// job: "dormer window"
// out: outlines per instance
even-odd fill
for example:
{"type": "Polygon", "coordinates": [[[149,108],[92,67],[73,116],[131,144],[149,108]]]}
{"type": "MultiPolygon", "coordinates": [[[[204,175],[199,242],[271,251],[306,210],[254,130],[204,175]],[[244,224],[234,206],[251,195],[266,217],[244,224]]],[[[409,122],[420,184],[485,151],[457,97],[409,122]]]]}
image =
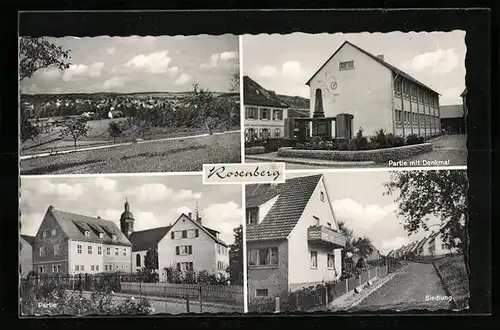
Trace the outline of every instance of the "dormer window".
{"type": "Polygon", "coordinates": [[[90,237],[90,232],[89,231],[85,231],[85,235],[86,237],[90,237]]]}
{"type": "Polygon", "coordinates": [[[99,233],[99,238],[102,238],[100,239],[104,238],[104,233],[99,233]]]}
{"type": "Polygon", "coordinates": [[[247,209],[246,216],[246,224],[249,225],[256,225],[258,222],[258,209],[247,209]]]}

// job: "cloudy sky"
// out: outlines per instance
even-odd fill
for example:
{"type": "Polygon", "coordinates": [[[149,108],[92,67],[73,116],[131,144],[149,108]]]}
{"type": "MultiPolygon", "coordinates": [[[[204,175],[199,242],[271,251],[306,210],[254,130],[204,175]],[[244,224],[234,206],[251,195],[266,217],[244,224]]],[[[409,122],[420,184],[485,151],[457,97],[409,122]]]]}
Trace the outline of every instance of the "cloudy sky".
{"type": "Polygon", "coordinates": [[[134,230],[141,230],[168,225],[173,222],[183,213],[195,212],[197,201],[204,226],[212,228],[221,232],[221,238],[230,245],[234,242],[233,229],[242,223],[243,212],[241,208],[241,185],[203,185],[201,175],[177,175],[175,176],[148,176],[57,178],[31,178],[23,177],[21,184],[21,234],[34,235],[42,221],[47,208],[51,205],[60,210],[92,216],[99,216],[107,220],[114,220],[119,228],[118,220],[123,210],[126,196],[130,204],[130,210],[135,216],[134,230]]]}
{"type": "Polygon", "coordinates": [[[413,33],[392,32],[388,33],[322,34],[313,34],[296,33],[285,35],[243,35],[243,73],[251,77],[265,88],[287,95],[309,97],[309,89],[305,84],[309,79],[346,40],[375,55],[384,54],[385,61],[401,69],[435,90],[442,95],[440,101],[441,105],[462,103],[460,96],[465,87],[465,59],[466,51],[464,30],[451,32],[413,33]]]}
{"type": "Polygon", "coordinates": [[[198,82],[201,88],[223,92],[228,91],[231,74],[239,71],[239,41],[237,36],[231,35],[214,36],[200,35],[201,36],[117,37],[101,36],[103,37],[81,38],[67,37],[46,39],[71,51],[70,68],[64,71],[49,68],[37,71],[33,77],[22,82],[21,88],[24,93],[76,93],[109,92],[179,92],[191,90],[193,82],[198,82]]]}
{"type": "MultiPolygon", "coordinates": [[[[384,196],[385,189],[383,183],[390,179],[390,171],[371,171],[367,172],[346,172],[324,173],[325,180],[337,221],[343,221],[354,233],[355,237],[369,237],[374,245],[383,255],[394,249],[421,239],[430,233],[422,231],[409,236],[403,227],[403,219],[397,216],[398,206],[394,202],[398,195],[384,196]]],[[[296,176],[302,176],[306,174],[287,173],[287,179],[296,176]]],[[[432,218],[428,224],[440,223],[432,218]]],[[[430,229],[438,230],[438,226],[430,229]]]]}

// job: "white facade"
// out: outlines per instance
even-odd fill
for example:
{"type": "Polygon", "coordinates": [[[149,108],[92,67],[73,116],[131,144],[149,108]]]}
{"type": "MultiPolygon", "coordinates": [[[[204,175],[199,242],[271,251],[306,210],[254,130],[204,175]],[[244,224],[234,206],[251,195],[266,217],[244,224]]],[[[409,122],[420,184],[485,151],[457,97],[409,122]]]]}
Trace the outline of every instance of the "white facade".
{"type": "Polygon", "coordinates": [[[172,268],[184,271],[191,270],[196,272],[205,271],[212,273],[217,273],[226,274],[226,270],[229,265],[229,253],[228,248],[218,243],[199,225],[193,220],[186,216],[182,216],[172,227],[168,233],[158,244],[158,251],[159,273],[161,281],[166,281],[166,268],[172,268]]]}
{"type": "Polygon", "coordinates": [[[428,240],[425,245],[427,245],[427,250],[429,254],[428,255],[436,256],[440,256],[448,254],[455,253],[456,249],[449,248],[447,244],[443,240],[441,235],[436,235],[435,237],[428,240]]]}
{"type": "Polygon", "coordinates": [[[278,108],[249,105],[245,105],[245,119],[244,124],[246,140],[249,140],[252,135],[256,134],[259,139],[274,138],[282,138],[284,135],[284,119],[287,118],[288,113],[288,109],[284,108],[278,108]]]}
{"type": "Polygon", "coordinates": [[[288,237],[288,274],[289,288],[292,290],[298,290],[305,286],[315,285],[324,281],[332,281],[339,278],[342,273],[342,264],[341,249],[333,249],[325,247],[312,247],[308,242],[308,228],[311,226],[324,226],[332,229],[338,231],[338,227],[323,179],[320,180],[311,197],[300,219],[288,237]]]}
{"type": "Polygon", "coordinates": [[[132,270],[139,271],[143,268],[145,267],[145,257],[147,253],[147,250],[142,250],[144,251],[133,251],[132,254],[132,270]]]}
{"type": "MultiPolygon", "coordinates": [[[[395,135],[406,136],[413,134],[424,136],[440,133],[439,104],[437,97],[431,102],[424,101],[424,97],[420,102],[418,95],[420,90],[427,92],[425,88],[406,80],[403,94],[400,85],[401,77],[394,75],[392,70],[350,44],[346,42],[325,64],[312,78],[309,83],[310,91],[310,117],[314,114],[315,107],[316,89],[322,89],[323,105],[325,117],[333,117],[342,113],[348,113],[354,116],[351,129],[353,138],[360,127],[363,129],[363,136],[373,136],[377,130],[382,129],[395,135]],[[401,102],[401,93],[405,96],[403,104],[401,102]],[[406,93],[406,86],[411,94],[406,93]]],[[[429,92],[429,98],[434,98],[434,93],[429,92]]]]}
{"type": "Polygon", "coordinates": [[[21,277],[23,277],[27,275],[29,271],[33,270],[33,249],[32,245],[25,240],[21,235],[20,237],[20,252],[19,257],[20,269],[20,273],[21,277]]]}
{"type": "Polygon", "coordinates": [[[105,272],[131,272],[131,247],[127,246],[111,245],[95,243],[75,241],[69,240],[68,243],[68,256],[69,274],[75,274],[82,273],[95,274],[105,272]]]}

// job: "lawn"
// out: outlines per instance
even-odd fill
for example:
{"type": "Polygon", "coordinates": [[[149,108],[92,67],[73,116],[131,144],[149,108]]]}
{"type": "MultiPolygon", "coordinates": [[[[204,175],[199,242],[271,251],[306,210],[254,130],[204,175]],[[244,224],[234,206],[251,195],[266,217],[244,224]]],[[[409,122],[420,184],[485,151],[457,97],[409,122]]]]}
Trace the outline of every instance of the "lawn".
{"type": "Polygon", "coordinates": [[[442,278],[448,288],[459,308],[467,308],[469,299],[469,279],[467,275],[466,265],[462,255],[453,255],[455,256],[444,257],[436,260],[434,263],[441,273],[442,274],[442,278]]]}
{"type": "Polygon", "coordinates": [[[177,140],[140,143],[95,150],[84,151],[24,160],[21,161],[21,175],[60,174],[113,173],[165,172],[179,172],[202,171],[202,165],[212,163],[240,163],[241,157],[240,132],[177,140]]]}

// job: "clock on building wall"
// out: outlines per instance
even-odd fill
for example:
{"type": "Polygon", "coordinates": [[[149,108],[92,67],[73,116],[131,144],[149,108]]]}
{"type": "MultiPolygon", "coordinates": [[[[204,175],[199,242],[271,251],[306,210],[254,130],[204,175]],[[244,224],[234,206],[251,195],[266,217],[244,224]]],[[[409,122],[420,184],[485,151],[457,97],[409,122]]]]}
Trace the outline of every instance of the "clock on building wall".
{"type": "Polygon", "coordinates": [[[323,98],[328,98],[332,97],[337,89],[338,85],[338,82],[335,77],[330,72],[326,71],[325,72],[322,78],[323,79],[318,80],[322,90],[322,94],[323,98]]]}

